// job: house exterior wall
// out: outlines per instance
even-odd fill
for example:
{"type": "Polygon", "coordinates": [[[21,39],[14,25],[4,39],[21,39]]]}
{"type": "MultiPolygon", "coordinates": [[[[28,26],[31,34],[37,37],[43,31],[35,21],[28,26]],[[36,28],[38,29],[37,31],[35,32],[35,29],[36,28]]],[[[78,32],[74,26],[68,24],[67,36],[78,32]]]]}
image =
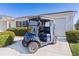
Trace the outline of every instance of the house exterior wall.
{"type": "MultiPolygon", "coordinates": [[[[73,22],[73,18],[75,14],[75,12],[67,12],[69,13],[64,13],[54,14],[40,15],[39,15],[42,19],[42,17],[45,18],[52,20],[53,20],[54,23],[52,23],[56,25],[55,28],[56,26],[55,31],[55,35],[58,36],[65,36],[65,31],[69,30],[73,30],[74,29],[73,22]]],[[[2,18],[5,20],[0,21],[0,29],[3,30],[7,29],[8,28],[16,28],[16,21],[27,21],[29,19],[26,17],[20,17],[22,18],[17,18],[13,19],[9,18],[2,18]]],[[[33,24],[35,24],[34,22],[33,24]]],[[[52,31],[53,31],[53,30],[52,29],[52,31]]]]}
{"type": "Polygon", "coordinates": [[[0,32],[5,31],[7,30],[5,29],[12,28],[16,28],[16,22],[14,21],[10,21],[6,20],[8,21],[2,20],[4,21],[0,21],[0,32]]]}
{"type": "MultiPolygon", "coordinates": [[[[69,15],[64,16],[66,15],[62,16],[61,15],[61,19],[57,21],[60,21],[58,25],[61,24],[57,29],[59,30],[55,32],[60,34],[55,36],[65,36],[65,32],[69,30],[74,30],[74,26],[73,21],[74,14],[67,14],[69,15]],[[63,19],[63,20],[62,21],[62,19],[63,19]]],[[[54,21],[56,21],[55,19],[54,21]]],[[[57,24],[57,23],[56,22],[56,24],[57,24]]]]}
{"type": "Polygon", "coordinates": [[[60,36],[65,36],[65,31],[69,30],[73,30],[74,29],[73,22],[73,18],[75,14],[75,12],[67,12],[69,13],[64,13],[56,14],[46,15],[40,16],[54,21],[55,27],[55,36],[62,37],[60,36]]]}
{"type": "Polygon", "coordinates": [[[66,30],[74,30],[73,18],[72,16],[68,16],[67,18],[66,16],[66,30]]]}
{"type": "Polygon", "coordinates": [[[69,30],[73,30],[73,26],[74,28],[73,23],[73,17],[69,16],[68,17],[56,18],[55,17],[54,24],[56,25],[55,34],[57,36],[65,36],[65,31],[69,30]]]}
{"type": "MultiPolygon", "coordinates": [[[[61,36],[59,37],[64,36],[65,36],[65,31],[69,30],[73,30],[74,26],[73,27],[73,22],[74,12],[70,12],[68,13],[64,13],[58,14],[46,15],[40,16],[42,17],[46,18],[45,17],[51,20],[53,20],[55,25],[56,25],[55,28],[55,36],[61,36]]],[[[16,21],[23,21],[28,20],[26,18],[22,18],[20,19],[16,19],[16,20],[11,22],[11,26],[12,28],[16,28],[16,21]]],[[[34,22],[33,24],[35,24],[34,22]]],[[[52,31],[53,31],[53,30],[52,29],[52,31]]]]}
{"type": "Polygon", "coordinates": [[[22,27],[22,26],[25,27],[26,23],[26,21],[30,20],[26,17],[17,17],[19,18],[15,18],[12,22],[11,20],[11,27],[15,28],[18,27],[22,27]],[[17,22],[19,23],[20,22],[22,23],[18,25],[17,22]],[[19,26],[19,25],[20,25],[20,26],[19,26]]]}
{"type": "Polygon", "coordinates": [[[7,21],[0,21],[0,32],[5,31],[7,28],[7,21]]]}
{"type": "Polygon", "coordinates": [[[10,25],[9,28],[16,28],[16,21],[10,21],[9,24],[10,25]]]}
{"type": "Polygon", "coordinates": [[[65,36],[66,26],[66,18],[57,18],[54,20],[55,28],[55,36],[65,36]]]}

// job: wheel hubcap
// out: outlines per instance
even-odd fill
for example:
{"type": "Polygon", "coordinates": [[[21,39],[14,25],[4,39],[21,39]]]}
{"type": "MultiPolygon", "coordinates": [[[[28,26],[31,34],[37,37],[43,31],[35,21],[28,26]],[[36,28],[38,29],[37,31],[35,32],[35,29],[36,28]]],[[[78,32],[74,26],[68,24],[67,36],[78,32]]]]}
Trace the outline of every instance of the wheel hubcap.
{"type": "Polygon", "coordinates": [[[33,45],[32,44],[31,50],[35,50],[37,48],[33,45]]]}

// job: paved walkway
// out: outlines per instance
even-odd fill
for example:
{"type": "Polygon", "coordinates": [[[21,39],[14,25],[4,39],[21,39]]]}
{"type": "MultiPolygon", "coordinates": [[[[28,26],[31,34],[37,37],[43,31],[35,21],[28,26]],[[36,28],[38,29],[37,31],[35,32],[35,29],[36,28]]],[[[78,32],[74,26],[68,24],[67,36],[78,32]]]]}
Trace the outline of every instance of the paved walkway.
{"type": "Polygon", "coordinates": [[[72,55],[69,47],[68,43],[65,38],[61,38],[57,39],[57,43],[53,45],[49,45],[41,48],[40,49],[39,48],[37,52],[33,54],[29,54],[27,50],[27,48],[24,48],[21,43],[22,39],[20,36],[20,38],[18,37],[15,38],[16,43],[13,44],[4,48],[0,48],[0,57],[1,55],[12,56],[71,56],[72,55]]]}

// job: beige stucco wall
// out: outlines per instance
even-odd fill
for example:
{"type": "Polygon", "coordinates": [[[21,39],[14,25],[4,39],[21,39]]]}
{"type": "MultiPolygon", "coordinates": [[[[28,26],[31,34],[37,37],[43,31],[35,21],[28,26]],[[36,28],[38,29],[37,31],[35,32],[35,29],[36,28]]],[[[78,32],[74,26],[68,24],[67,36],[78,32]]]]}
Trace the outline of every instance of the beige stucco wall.
{"type": "Polygon", "coordinates": [[[9,22],[11,27],[12,28],[16,28],[16,21],[14,20],[9,22]]]}
{"type": "Polygon", "coordinates": [[[7,28],[7,21],[0,21],[0,32],[5,31],[7,28]]]}

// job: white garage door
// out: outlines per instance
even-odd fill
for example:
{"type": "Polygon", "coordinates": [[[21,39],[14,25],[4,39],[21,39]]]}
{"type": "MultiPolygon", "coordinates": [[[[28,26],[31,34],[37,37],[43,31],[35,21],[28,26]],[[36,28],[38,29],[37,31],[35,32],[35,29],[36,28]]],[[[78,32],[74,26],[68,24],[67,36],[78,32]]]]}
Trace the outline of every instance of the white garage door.
{"type": "Polygon", "coordinates": [[[62,18],[59,19],[56,19],[55,22],[55,35],[61,37],[61,36],[65,36],[66,25],[66,21],[65,23],[66,19],[62,18]]]}
{"type": "Polygon", "coordinates": [[[5,21],[0,21],[0,32],[3,31],[5,31],[7,27],[7,22],[5,21]]]}

